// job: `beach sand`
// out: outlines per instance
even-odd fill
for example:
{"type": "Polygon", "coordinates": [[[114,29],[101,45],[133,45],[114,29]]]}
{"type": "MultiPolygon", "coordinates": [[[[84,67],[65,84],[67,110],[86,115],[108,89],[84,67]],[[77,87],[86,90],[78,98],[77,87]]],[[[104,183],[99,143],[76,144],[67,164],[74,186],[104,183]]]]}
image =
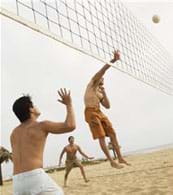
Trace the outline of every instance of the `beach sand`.
{"type": "MultiPolygon", "coordinates": [[[[173,195],[173,149],[165,149],[159,151],[147,153],[132,155],[126,157],[126,160],[132,164],[132,166],[124,166],[124,168],[119,170],[110,167],[110,164],[107,162],[103,162],[99,164],[93,165],[89,165],[84,167],[88,178],[91,182],[85,183],[82,179],[79,168],[74,168],[69,176],[68,183],[68,187],[64,188],[65,195],[88,195],[92,194],[97,195],[123,195],[127,194],[134,195],[173,195]]],[[[49,174],[59,185],[63,187],[63,183],[64,171],[56,171],[50,174],[49,174]]],[[[0,194],[5,195],[12,195],[12,182],[8,182],[4,182],[4,186],[0,188],[0,194]]]]}

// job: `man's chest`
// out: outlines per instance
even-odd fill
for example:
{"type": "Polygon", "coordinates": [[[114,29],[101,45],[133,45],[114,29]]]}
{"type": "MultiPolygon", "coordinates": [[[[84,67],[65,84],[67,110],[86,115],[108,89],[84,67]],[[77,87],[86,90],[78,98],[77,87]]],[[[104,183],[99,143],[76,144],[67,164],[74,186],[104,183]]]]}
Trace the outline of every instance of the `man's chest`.
{"type": "Polygon", "coordinates": [[[73,146],[75,147],[67,147],[66,149],[67,153],[73,153],[77,152],[77,147],[73,146]]]}

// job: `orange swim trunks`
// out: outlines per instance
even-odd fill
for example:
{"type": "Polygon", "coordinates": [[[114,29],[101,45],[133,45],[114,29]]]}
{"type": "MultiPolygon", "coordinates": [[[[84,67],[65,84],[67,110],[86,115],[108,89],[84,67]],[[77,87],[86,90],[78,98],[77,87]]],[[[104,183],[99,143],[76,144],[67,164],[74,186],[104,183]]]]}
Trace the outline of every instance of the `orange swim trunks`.
{"type": "Polygon", "coordinates": [[[89,125],[93,138],[94,139],[95,139],[103,137],[108,136],[113,133],[115,133],[111,123],[107,117],[103,114],[99,108],[89,107],[88,106],[85,110],[85,120],[89,125]]]}

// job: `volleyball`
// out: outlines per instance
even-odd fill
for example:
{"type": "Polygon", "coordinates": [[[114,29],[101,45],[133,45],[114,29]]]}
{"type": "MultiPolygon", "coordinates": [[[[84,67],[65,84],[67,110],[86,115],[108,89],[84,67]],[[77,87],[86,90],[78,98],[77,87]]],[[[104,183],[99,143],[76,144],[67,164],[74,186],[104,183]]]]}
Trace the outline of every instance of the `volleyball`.
{"type": "Polygon", "coordinates": [[[154,15],[152,18],[152,21],[155,23],[159,23],[160,21],[160,17],[158,15],[154,15]]]}

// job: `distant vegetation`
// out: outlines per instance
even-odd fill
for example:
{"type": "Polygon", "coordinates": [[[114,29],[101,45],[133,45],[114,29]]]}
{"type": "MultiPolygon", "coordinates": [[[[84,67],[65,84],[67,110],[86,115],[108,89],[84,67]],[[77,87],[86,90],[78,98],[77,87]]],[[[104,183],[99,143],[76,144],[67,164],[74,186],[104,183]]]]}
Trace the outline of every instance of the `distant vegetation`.
{"type": "MultiPolygon", "coordinates": [[[[82,159],[81,163],[85,166],[99,164],[108,160],[105,159],[99,159],[90,161],[86,159],[82,159]]],[[[45,172],[48,173],[52,173],[56,171],[61,171],[65,169],[65,166],[61,167],[55,166],[53,167],[51,167],[45,168],[45,172]]]]}

